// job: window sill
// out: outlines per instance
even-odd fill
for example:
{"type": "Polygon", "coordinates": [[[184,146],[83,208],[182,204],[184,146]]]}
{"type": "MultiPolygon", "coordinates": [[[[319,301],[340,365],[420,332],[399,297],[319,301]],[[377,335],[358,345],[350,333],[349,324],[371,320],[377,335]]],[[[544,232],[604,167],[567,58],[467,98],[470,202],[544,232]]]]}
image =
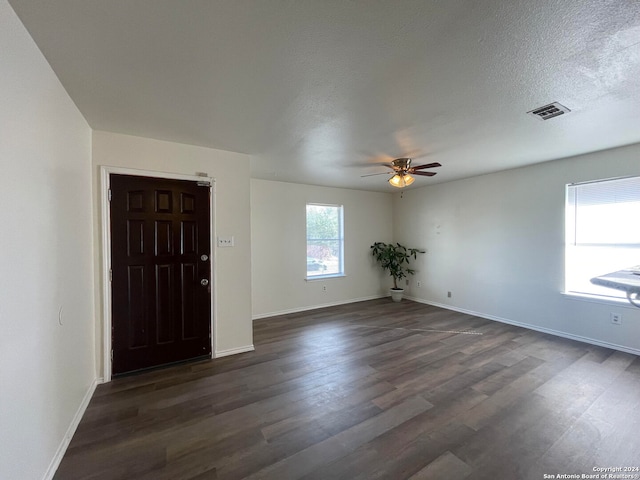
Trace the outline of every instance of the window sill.
{"type": "Polygon", "coordinates": [[[319,280],[324,280],[334,278],[342,278],[347,276],[344,274],[331,274],[329,275],[321,275],[310,277],[306,277],[304,281],[311,282],[319,280]]]}
{"type": "Polygon", "coordinates": [[[571,299],[593,303],[601,304],[606,305],[613,305],[621,307],[636,308],[625,298],[607,297],[595,295],[577,293],[575,292],[561,292],[562,295],[571,299]]]}

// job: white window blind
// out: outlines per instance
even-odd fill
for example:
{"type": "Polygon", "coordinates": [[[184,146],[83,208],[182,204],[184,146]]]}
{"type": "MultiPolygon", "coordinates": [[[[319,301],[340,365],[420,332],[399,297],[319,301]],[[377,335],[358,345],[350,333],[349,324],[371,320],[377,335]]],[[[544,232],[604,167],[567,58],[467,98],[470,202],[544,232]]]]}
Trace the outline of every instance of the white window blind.
{"type": "Polygon", "coordinates": [[[640,264],[640,176],[567,185],[566,221],[565,290],[569,292],[612,297],[625,297],[623,292],[591,284],[590,279],[594,277],[640,264]]]}

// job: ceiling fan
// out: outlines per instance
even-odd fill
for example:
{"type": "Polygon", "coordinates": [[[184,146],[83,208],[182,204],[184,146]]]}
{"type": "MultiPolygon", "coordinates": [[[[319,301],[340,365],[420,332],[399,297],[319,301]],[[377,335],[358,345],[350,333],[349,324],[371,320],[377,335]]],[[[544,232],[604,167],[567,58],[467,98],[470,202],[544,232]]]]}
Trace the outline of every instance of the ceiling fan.
{"type": "Polygon", "coordinates": [[[411,164],[412,158],[396,158],[389,164],[385,164],[383,165],[393,170],[393,172],[386,172],[364,175],[360,177],[365,177],[385,174],[393,176],[388,181],[392,186],[400,188],[411,185],[415,180],[412,175],[427,176],[432,176],[436,175],[436,172],[426,172],[420,170],[431,168],[439,167],[442,165],[436,162],[412,167],[411,164]]]}

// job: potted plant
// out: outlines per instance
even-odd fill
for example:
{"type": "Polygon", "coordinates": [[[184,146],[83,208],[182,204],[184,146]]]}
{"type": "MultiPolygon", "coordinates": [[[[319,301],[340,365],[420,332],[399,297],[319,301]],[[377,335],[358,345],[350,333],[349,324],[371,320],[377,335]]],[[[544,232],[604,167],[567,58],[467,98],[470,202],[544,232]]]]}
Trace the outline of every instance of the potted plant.
{"type": "Polygon", "coordinates": [[[415,248],[408,248],[398,243],[392,244],[388,244],[381,242],[376,242],[371,246],[372,254],[376,260],[384,270],[388,270],[390,275],[393,279],[393,286],[390,291],[393,301],[397,302],[401,301],[404,290],[403,288],[398,287],[398,281],[410,275],[415,274],[415,270],[409,268],[409,262],[410,258],[416,259],[418,253],[425,253],[425,251],[415,248]]]}

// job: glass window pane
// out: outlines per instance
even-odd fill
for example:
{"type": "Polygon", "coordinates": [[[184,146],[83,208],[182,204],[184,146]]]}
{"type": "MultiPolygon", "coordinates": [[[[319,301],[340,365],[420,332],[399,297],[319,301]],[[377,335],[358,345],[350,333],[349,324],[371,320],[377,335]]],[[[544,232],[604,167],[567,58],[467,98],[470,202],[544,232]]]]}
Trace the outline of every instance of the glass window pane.
{"type": "Polygon", "coordinates": [[[343,274],[343,223],[342,206],[307,204],[307,217],[307,277],[316,277],[326,275],[338,275],[343,274]]]}
{"type": "Polygon", "coordinates": [[[567,186],[565,273],[565,291],[612,297],[625,297],[625,292],[594,285],[589,280],[594,277],[640,265],[640,181],[640,177],[627,178],[594,182],[567,186]]]}

